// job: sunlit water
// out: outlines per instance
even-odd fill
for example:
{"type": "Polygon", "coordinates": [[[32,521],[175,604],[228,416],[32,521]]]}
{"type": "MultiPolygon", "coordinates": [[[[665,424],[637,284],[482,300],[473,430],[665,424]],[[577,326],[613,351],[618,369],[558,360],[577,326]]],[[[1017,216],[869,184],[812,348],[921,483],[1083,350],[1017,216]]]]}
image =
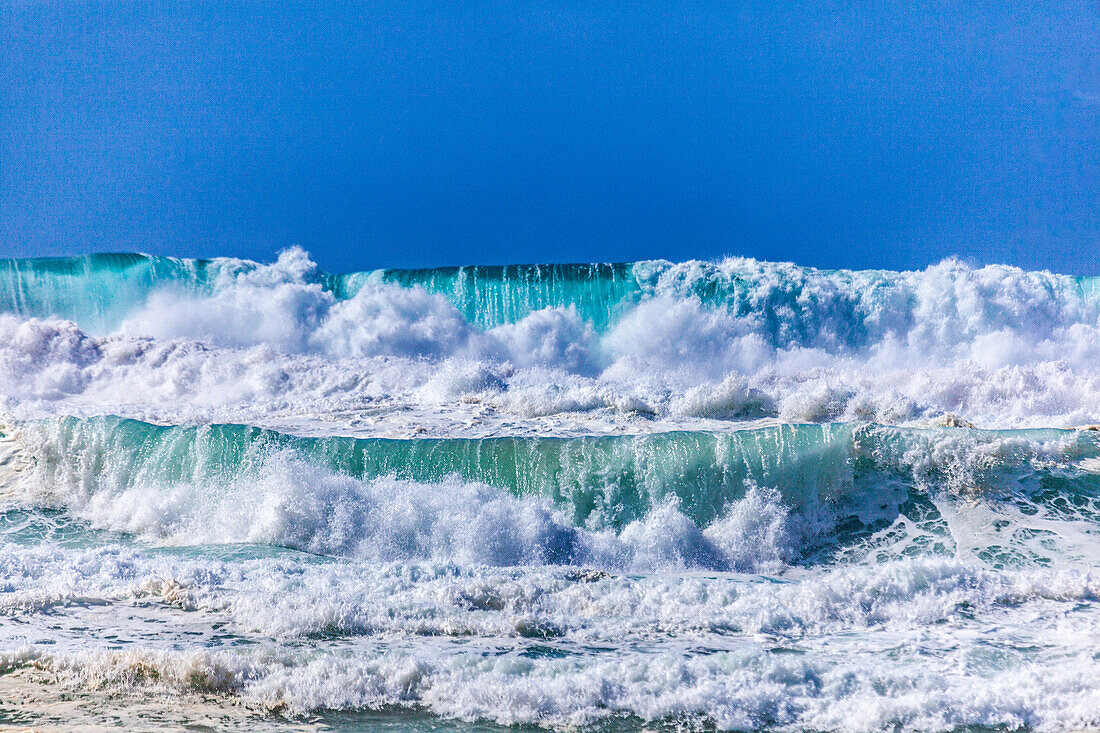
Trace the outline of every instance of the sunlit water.
{"type": "Polygon", "coordinates": [[[295,249],[270,266],[232,260],[180,261],[132,255],[2,263],[0,271],[0,671],[0,724],[132,726],[137,719],[193,729],[484,730],[573,727],[597,730],[1071,730],[1100,725],[1100,578],[1095,577],[1100,520],[1100,388],[1100,295],[1092,280],[947,262],[919,273],[829,272],[755,261],[449,269],[328,275],[295,249]]]}

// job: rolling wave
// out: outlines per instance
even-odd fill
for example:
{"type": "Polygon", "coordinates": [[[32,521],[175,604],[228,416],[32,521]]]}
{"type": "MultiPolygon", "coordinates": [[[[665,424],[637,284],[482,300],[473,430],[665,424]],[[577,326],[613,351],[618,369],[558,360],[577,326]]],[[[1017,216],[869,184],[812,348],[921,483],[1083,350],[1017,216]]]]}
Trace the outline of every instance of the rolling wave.
{"type": "Polygon", "coordinates": [[[114,418],[65,418],[22,426],[15,434],[28,467],[8,483],[11,500],[26,505],[58,505],[95,526],[177,544],[251,542],[375,560],[451,560],[494,565],[565,564],[654,570],[663,567],[775,570],[786,564],[899,558],[914,554],[962,554],[997,566],[1091,557],[1100,526],[1100,434],[1090,431],[978,431],[962,429],[915,430],[863,424],[791,425],[726,433],[696,432],[614,437],[381,440],[333,437],[305,438],[240,425],[160,426],[114,418]]]}
{"type": "Polygon", "coordinates": [[[28,416],[44,403],[97,404],[102,411],[148,419],[262,422],[265,414],[354,411],[385,403],[396,412],[478,404],[522,417],[588,412],[742,420],[772,417],[789,422],[870,421],[906,424],[953,414],[988,427],[1072,426],[1100,421],[1100,293],[1095,280],[996,266],[973,268],[951,260],[919,272],[826,271],[740,259],[711,263],[642,262],[629,265],[519,266],[327,275],[296,248],[269,265],[237,260],[185,261],[134,255],[103,255],[61,260],[7,260],[0,268],[0,375],[6,410],[28,416]]]}
{"type": "Polygon", "coordinates": [[[939,337],[957,338],[1000,329],[1037,330],[1080,323],[1094,325],[1100,313],[1100,279],[1033,272],[997,265],[974,268],[951,259],[920,272],[825,270],[739,258],[715,262],[644,261],[635,263],[474,266],[405,270],[388,269],[342,274],[323,273],[301,249],[290,249],[273,266],[230,258],[192,260],[137,254],[95,254],[68,258],[0,259],[0,311],[28,317],[69,318],[91,332],[110,331],[143,307],[157,291],[211,296],[246,284],[275,290],[281,285],[316,286],[337,301],[351,300],[362,291],[386,282],[443,296],[472,324],[484,329],[519,322],[538,310],[574,307],[580,318],[602,332],[647,299],[659,298],[692,299],[753,321],[754,328],[774,343],[855,347],[932,328],[936,323],[939,337]]]}

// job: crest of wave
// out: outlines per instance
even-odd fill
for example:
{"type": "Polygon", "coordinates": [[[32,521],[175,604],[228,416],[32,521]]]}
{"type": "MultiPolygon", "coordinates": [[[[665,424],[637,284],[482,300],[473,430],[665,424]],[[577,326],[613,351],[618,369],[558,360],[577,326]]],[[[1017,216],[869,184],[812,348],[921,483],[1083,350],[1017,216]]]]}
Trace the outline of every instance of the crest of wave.
{"type": "Polygon", "coordinates": [[[387,399],[427,405],[454,402],[472,394],[492,405],[529,416],[590,409],[735,419],[775,415],[788,421],[873,420],[898,424],[951,412],[992,425],[1080,424],[1100,419],[1100,297],[1074,278],[999,266],[975,268],[950,260],[918,273],[828,272],[735,258],[718,263],[643,263],[635,266],[643,296],[602,334],[573,307],[538,309],[520,320],[484,330],[470,323],[443,294],[371,280],[344,301],[322,286],[322,275],[303,250],[292,248],[271,265],[221,268],[209,292],[166,287],[154,291],[111,337],[92,338],[71,322],[0,317],[0,378],[8,403],[65,399],[74,395],[108,404],[175,406],[173,410],[220,409],[224,419],[249,405],[261,411],[296,409],[353,409],[365,400],[387,399]]]}
{"type": "Polygon", "coordinates": [[[719,519],[703,529],[682,513],[675,499],[658,500],[642,517],[620,528],[577,528],[566,516],[569,508],[559,509],[540,496],[515,496],[497,488],[453,476],[435,484],[387,477],[359,479],[308,463],[289,450],[269,455],[255,472],[222,481],[210,477],[179,482],[144,481],[128,483],[108,470],[84,474],[43,474],[42,480],[28,484],[24,492],[36,501],[60,502],[77,516],[97,527],[129,533],[151,541],[173,544],[256,543],[379,562],[433,560],[476,566],[557,565],[591,565],[602,568],[641,571],[691,567],[750,572],[777,571],[791,558],[798,540],[778,493],[748,484],[743,497],[729,504],[719,519]]]}

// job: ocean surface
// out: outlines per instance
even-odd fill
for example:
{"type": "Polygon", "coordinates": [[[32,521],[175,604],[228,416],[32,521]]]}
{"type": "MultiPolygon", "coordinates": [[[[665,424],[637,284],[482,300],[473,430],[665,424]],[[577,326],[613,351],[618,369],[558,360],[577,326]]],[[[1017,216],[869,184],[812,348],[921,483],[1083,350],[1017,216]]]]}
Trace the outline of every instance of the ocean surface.
{"type": "Polygon", "coordinates": [[[1100,280],[948,260],[920,272],[830,271],[737,258],[708,262],[476,267],[328,274],[295,248],[268,264],[229,259],[194,261],[130,254],[0,261],[0,725],[448,731],[498,730],[1069,731],[1100,724],[1100,365],[1100,280]]]}

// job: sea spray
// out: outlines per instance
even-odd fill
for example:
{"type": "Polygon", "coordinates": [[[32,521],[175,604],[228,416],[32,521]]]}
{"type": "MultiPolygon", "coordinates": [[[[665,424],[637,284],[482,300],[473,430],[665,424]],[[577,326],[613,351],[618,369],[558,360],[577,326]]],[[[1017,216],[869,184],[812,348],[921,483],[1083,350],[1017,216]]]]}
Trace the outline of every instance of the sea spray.
{"type": "Polygon", "coordinates": [[[26,416],[87,409],[161,421],[263,422],[275,415],[333,416],[376,406],[391,416],[410,411],[461,413],[475,401],[502,418],[529,419],[536,430],[546,416],[578,413],[643,426],[650,417],[700,417],[731,421],[775,418],[785,422],[869,421],[913,425],[951,413],[982,427],[1071,427],[1100,416],[1100,289],[1089,279],[997,266],[975,268],[950,260],[920,272],[828,271],[741,259],[705,263],[514,267],[337,276],[321,272],[303,251],[294,248],[269,265],[237,260],[186,261],[131,255],[49,260],[6,260],[0,274],[0,377],[5,409],[26,416]]]}
{"type": "Polygon", "coordinates": [[[380,561],[441,559],[492,565],[567,564],[641,570],[668,567],[775,570],[787,563],[862,557],[884,559],[929,551],[958,552],[961,542],[973,557],[996,565],[1047,563],[1053,554],[1088,559],[1100,525],[1100,479],[1083,465],[1100,454],[1100,438],[1088,431],[991,431],[888,428],[874,425],[784,426],[720,433],[679,433],[615,437],[379,440],[332,437],[305,438],[244,426],[167,427],[114,418],[64,419],[24,425],[19,438],[27,468],[7,493],[26,504],[58,504],[95,526],[181,544],[249,542],[380,561]]]}
{"type": "Polygon", "coordinates": [[[439,727],[441,718],[507,726],[848,731],[1073,730],[1100,727],[1098,672],[1100,496],[1100,420],[1100,290],[1095,279],[946,260],[917,272],[831,271],[733,257],[718,262],[524,265],[326,274],[299,248],[268,264],[233,259],[189,260],[123,254],[0,263],[0,726],[79,715],[98,723],[133,704],[165,721],[189,721],[230,704],[252,725],[439,727]]]}

